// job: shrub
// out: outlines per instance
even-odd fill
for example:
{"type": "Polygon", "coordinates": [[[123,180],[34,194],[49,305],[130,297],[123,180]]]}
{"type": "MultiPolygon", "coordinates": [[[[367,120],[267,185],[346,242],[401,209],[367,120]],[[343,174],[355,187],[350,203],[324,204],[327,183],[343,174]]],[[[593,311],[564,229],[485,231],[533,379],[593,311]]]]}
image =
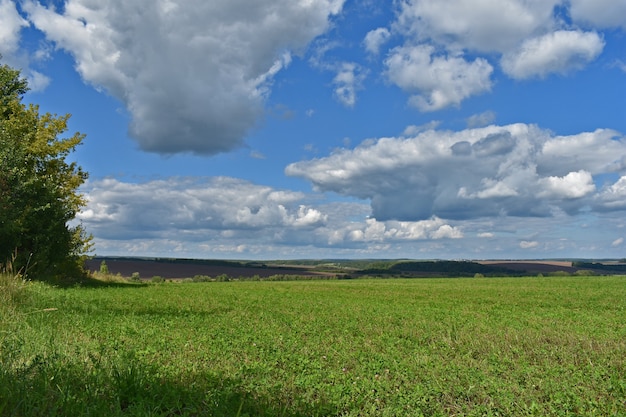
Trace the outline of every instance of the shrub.
{"type": "Polygon", "coordinates": [[[221,282],[226,282],[230,281],[230,277],[226,274],[221,274],[216,277],[216,281],[221,282]]]}
{"type": "Polygon", "coordinates": [[[211,277],[206,275],[196,275],[192,278],[193,282],[208,282],[212,281],[211,277]]]}
{"type": "Polygon", "coordinates": [[[100,263],[99,273],[105,275],[111,274],[105,260],[102,260],[101,265],[100,263]]]}

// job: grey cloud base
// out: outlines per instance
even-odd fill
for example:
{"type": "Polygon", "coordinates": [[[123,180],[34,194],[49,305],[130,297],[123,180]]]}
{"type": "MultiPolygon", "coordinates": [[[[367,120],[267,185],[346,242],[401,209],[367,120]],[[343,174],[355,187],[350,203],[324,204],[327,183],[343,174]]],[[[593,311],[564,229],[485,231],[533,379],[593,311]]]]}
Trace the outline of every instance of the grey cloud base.
{"type": "Polygon", "coordinates": [[[109,0],[96,3],[85,0],[68,0],[62,13],[36,2],[27,2],[24,7],[34,25],[59,47],[73,55],[78,72],[85,81],[105,90],[124,103],[132,119],[129,132],[143,150],[168,154],[187,152],[208,155],[229,151],[242,145],[248,133],[260,119],[273,76],[290,62],[289,51],[304,48],[312,40],[326,31],[330,18],[341,10],[344,0],[319,0],[296,2],[290,0],[246,1],[237,0],[166,2],[109,0]]]}
{"type": "Polygon", "coordinates": [[[625,197],[623,186],[626,167],[622,155],[626,154],[626,139],[612,130],[600,130],[569,136],[555,136],[550,132],[533,125],[516,124],[504,126],[491,126],[454,132],[430,130],[413,137],[383,138],[351,150],[344,149],[324,158],[294,163],[285,168],[286,175],[302,177],[312,182],[316,190],[371,200],[373,216],[379,220],[420,221],[436,216],[447,219],[472,219],[489,216],[545,217],[560,212],[575,214],[584,210],[605,210],[615,206],[618,196],[625,197]],[[612,175],[616,182],[609,187],[598,188],[593,178],[600,175],[612,175]]]}

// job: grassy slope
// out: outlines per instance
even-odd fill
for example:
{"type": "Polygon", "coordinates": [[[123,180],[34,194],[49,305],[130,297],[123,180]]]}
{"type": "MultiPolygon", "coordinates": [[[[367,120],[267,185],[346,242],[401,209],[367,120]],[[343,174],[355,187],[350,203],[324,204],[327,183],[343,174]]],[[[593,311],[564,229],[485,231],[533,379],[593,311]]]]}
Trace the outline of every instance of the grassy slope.
{"type": "Polygon", "coordinates": [[[257,282],[165,284],[141,287],[60,290],[33,283],[17,311],[2,306],[0,313],[0,415],[148,415],[297,416],[328,415],[361,416],[436,415],[626,415],[626,277],[567,278],[315,281],[311,282],[257,282]]]}

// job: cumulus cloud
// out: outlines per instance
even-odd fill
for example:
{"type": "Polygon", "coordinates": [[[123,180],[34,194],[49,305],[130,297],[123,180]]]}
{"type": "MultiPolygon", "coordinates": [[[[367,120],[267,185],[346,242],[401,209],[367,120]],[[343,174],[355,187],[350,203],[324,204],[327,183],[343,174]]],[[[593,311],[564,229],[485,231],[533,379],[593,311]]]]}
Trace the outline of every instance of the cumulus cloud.
{"type": "Polygon", "coordinates": [[[462,231],[457,227],[453,227],[440,218],[434,217],[426,220],[413,222],[387,221],[382,222],[372,218],[366,219],[365,222],[353,222],[336,229],[330,234],[328,243],[332,245],[345,244],[349,244],[355,242],[388,242],[423,240],[454,239],[459,239],[463,237],[462,231]]]}
{"type": "Polygon", "coordinates": [[[0,0],[0,55],[2,56],[3,62],[17,68],[21,68],[22,73],[27,79],[31,91],[42,91],[49,85],[50,81],[49,77],[31,68],[30,63],[31,59],[42,59],[45,55],[43,50],[35,51],[33,58],[24,52],[19,50],[20,44],[20,34],[23,29],[30,26],[30,23],[19,14],[15,2],[8,0],[0,0]]]}
{"type": "Polygon", "coordinates": [[[3,56],[12,57],[17,51],[19,46],[20,34],[21,29],[29,25],[28,21],[21,17],[17,10],[14,2],[10,0],[0,0],[0,52],[3,56]]]}
{"type": "Polygon", "coordinates": [[[562,177],[552,176],[546,178],[542,178],[539,182],[543,187],[543,189],[539,195],[540,197],[557,198],[580,198],[595,191],[595,185],[591,173],[585,170],[581,170],[576,172],[571,172],[562,177]]]}
{"type": "Polygon", "coordinates": [[[385,44],[389,39],[391,35],[388,29],[384,28],[378,28],[367,33],[365,37],[364,42],[365,47],[368,52],[374,55],[378,55],[383,44],[385,44]]]}
{"type": "Polygon", "coordinates": [[[552,26],[553,22],[552,16],[554,7],[562,0],[527,1],[521,0],[486,0],[478,2],[474,0],[403,0],[399,17],[396,25],[399,30],[421,41],[431,40],[437,43],[446,45],[454,49],[461,48],[484,52],[504,52],[515,46],[522,40],[552,26]]]}
{"type": "Polygon", "coordinates": [[[596,197],[596,208],[609,211],[614,210],[622,210],[626,209],[626,176],[621,176],[615,183],[601,190],[601,191],[596,197]]]}
{"type": "Polygon", "coordinates": [[[306,228],[325,224],[327,216],[319,210],[300,203],[304,195],[297,192],[279,190],[228,177],[208,178],[173,178],[142,183],[126,183],[113,179],[106,179],[88,183],[85,191],[88,198],[88,204],[78,217],[101,236],[115,235],[121,237],[134,238],[155,232],[197,233],[208,230],[223,232],[230,230],[249,230],[280,228],[306,228]]]}
{"type": "Polygon", "coordinates": [[[482,127],[488,125],[492,123],[496,120],[496,116],[495,112],[491,111],[485,111],[485,112],[478,114],[473,115],[467,118],[467,126],[470,128],[478,127],[482,127]]]}
{"type": "Polygon", "coordinates": [[[493,68],[485,59],[478,58],[470,62],[459,56],[453,56],[436,54],[434,46],[426,45],[396,47],[391,51],[389,57],[385,60],[386,74],[390,81],[407,91],[414,94],[410,99],[410,103],[422,111],[432,111],[459,104],[468,97],[491,90],[492,84],[490,78],[493,68]]]}
{"type": "Polygon", "coordinates": [[[139,183],[127,183],[112,178],[88,182],[84,188],[88,203],[78,216],[88,230],[95,235],[98,249],[107,252],[117,248],[126,247],[132,253],[154,253],[184,251],[212,252],[218,254],[222,252],[253,254],[257,251],[279,253],[289,248],[302,256],[307,247],[326,249],[347,247],[353,250],[376,250],[383,246],[406,242],[440,241],[460,239],[464,236],[461,228],[437,217],[415,222],[397,221],[379,221],[369,217],[370,209],[365,203],[326,203],[315,205],[307,202],[307,196],[302,193],[277,189],[227,177],[195,178],[180,177],[139,183]]]}
{"type": "Polygon", "coordinates": [[[595,32],[570,31],[560,30],[536,38],[528,39],[516,50],[503,56],[501,63],[504,71],[512,77],[518,79],[522,79],[534,77],[544,77],[551,73],[565,73],[571,70],[580,68],[597,58],[604,48],[604,40],[595,32]]]}
{"type": "Polygon", "coordinates": [[[626,28],[626,2],[619,0],[570,0],[570,13],[573,20],[580,22],[590,24],[596,27],[619,27],[626,28]]]}
{"type": "Polygon", "coordinates": [[[591,205],[598,205],[608,210],[624,208],[625,180],[620,180],[610,188],[597,192],[594,183],[594,176],[617,171],[622,166],[621,155],[626,154],[626,139],[612,131],[601,130],[569,136],[557,136],[534,125],[514,124],[505,126],[490,126],[453,132],[431,130],[419,133],[415,137],[383,138],[366,142],[352,150],[340,150],[324,158],[294,163],[286,168],[286,175],[303,177],[311,181],[317,191],[329,191],[371,201],[373,216],[378,220],[420,221],[435,216],[448,219],[472,219],[490,216],[552,216],[556,210],[574,214],[591,205]]]}
{"type": "Polygon", "coordinates": [[[296,3],[290,0],[248,2],[225,0],[211,2],[164,0],[158,2],[109,0],[96,3],[88,0],[68,0],[62,12],[35,2],[25,2],[24,7],[33,23],[55,44],[73,55],[78,72],[87,82],[106,91],[124,103],[132,118],[129,132],[144,150],[161,153],[192,152],[200,154],[215,154],[241,146],[246,135],[262,115],[264,101],[269,91],[274,75],[290,62],[290,50],[299,50],[328,29],[330,17],[340,12],[344,0],[314,0],[296,3]]]}
{"type": "Polygon", "coordinates": [[[535,248],[539,246],[539,242],[535,241],[528,241],[524,240],[519,243],[520,248],[525,249],[530,249],[535,248]]]}
{"type": "Polygon", "coordinates": [[[334,94],[338,101],[347,107],[354,107],[357,99],[357,90],[361,89],[365,74],[363,69],[358,64],[350,62],[345,62],[340,65],[337,75],[333,78],[333,84],[335,87],[334,94]]]}
{"type": "Polygon", "coordinates": [[[505,73],[514,79],[541,78],[553,73],[562,74],[582,68],[597,58],[604,48],[603,36],[596,31],[609,27],[626,27],[626,7],[622,0],[574,0],[566,2],[562,0],[530,1],[520,0],[400,0],[397,18],[391,25],[391,31],[382,27],[367,34],[365,41],[366,49],[376,56],[391,32],[404,42],[391,49],[385,61],[385,72],[389,80],[412,95],[411,102],[422,111],[432,111],[459,104],[467,98],[491,90],[492,59],[499,60],[505,73]],[[562,14],[571,15],[571,21],[562,18],[562,14]],[[586,27],[592,30],[583,32],[579,27],[586,27]],[[434,50],[440,52],[433,58],[434,50]]]}

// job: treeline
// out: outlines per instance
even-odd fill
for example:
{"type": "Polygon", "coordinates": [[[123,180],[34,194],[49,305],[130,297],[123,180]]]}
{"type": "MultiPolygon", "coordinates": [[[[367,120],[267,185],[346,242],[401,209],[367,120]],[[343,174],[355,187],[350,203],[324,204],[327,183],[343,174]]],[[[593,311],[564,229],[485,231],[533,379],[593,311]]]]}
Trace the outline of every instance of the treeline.
{"type": "Polygon", "coordinates": [[[501,267],[489,265],[484,265],[476,262],[466,261],[401,261],[399,262],[382,262],[378,263],[372,267],[359,271],[359,275],[407,276],[464,277],[474,276],[478,274],[485,276],[519,276],[527,273],[501,267]]]}
{"type": "Polygon", "coordinates": [[[579,268],[597,271],[601,271],[609,273],[626,273],[626,263],[613,264],[607,263],[588,262],[580,261],[572,262],[572,266],[579,268]]]}

